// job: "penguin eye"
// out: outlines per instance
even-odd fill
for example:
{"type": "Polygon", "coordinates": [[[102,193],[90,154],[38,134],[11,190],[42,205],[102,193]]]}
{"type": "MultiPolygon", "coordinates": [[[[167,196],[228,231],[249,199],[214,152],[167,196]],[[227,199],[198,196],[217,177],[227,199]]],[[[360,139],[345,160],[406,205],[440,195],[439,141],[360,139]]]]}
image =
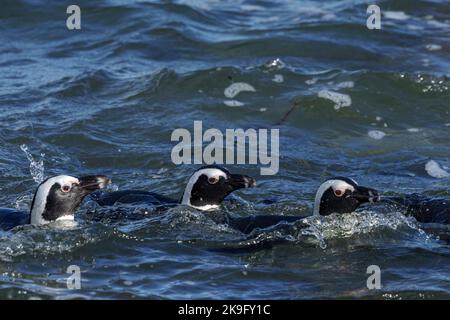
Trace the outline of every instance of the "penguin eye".
{"type": "Polygon", "coordinates": [[[209,183],[212,184],[216,184],[219,180],[219,178],[215,177],[209,177],[208,180],[209,183]]]}
{"type": "Polygon", "coordinates": [[[341,197],[343,195],[343,191],[338,189],[336,190],[334,190],[334,194],[338,197],[341,197]]]}
{"type": "Polygon", "coordinates": [[[71,186],[69,185],[63,185],[61,188],[62,192],[66,193],[70,191],[71,190],[71,186]]]}

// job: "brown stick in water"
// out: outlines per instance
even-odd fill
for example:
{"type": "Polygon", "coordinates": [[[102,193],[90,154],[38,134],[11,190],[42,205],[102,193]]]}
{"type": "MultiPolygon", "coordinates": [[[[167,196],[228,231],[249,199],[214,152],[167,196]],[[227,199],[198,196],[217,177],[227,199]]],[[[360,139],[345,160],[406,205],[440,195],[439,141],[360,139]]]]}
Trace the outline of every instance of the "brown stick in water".
{"type": "Polygon", "coordinates": [[[298,101],[294,101],[289,109],[278,122],[277,122],[273,125],[279,125],[283,124],[287,120],[289,116],[296,108],[300,106],[300,102],[298,101]]]}

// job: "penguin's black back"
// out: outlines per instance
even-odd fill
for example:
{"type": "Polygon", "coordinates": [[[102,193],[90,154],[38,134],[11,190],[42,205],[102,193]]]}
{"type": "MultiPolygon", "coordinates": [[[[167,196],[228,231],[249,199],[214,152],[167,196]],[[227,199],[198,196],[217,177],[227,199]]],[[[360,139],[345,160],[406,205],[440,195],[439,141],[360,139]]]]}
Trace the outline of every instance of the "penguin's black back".
{"type": "Polygon", "coordinates": [[[229,217],[228,222],[229,226],[246,234],[250,233],[256,229],[265,229],[277,225],[281,223],[292,223],[304,219],[304,217],[300,216],[286,216],[264,215],[255,215],[257,216],[239,217],[229,217]]]}
{"type": "Polygon", "coordinates": [[[2,208],[0,208],[0,230],[9,230],[17,226],[27,224],[29,223],[29,213],[27,212],[23,212],[12,209],[2,208]]]}
{"type": "Polygon", "coordinates": [[[112,206],[116,204],[140,204],[153,206],[157,206],[174,205],[180,203],[173,199],[160,195],[156,193],[137,190],[125,190],[123,191],[119,191],[107,193],[97,193],[92,195],[92,198],[101,206],[112,206]]]}
{"type": "Polygon", "coordinates": [[[402,207],[406,210],[406,215],[414,216],[418,222],[425,223],[431,223],[450,224],[450,200],[442,199],[432,199],[413,194],[405,197],[391,197],[388,199],[402,207]]]}

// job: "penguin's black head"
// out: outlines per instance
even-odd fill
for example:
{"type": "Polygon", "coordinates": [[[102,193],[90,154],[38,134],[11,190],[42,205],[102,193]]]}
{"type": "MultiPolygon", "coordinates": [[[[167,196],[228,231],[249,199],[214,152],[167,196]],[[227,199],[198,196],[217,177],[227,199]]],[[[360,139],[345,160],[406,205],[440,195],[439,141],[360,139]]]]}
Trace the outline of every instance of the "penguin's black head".
{"type": "Polygon", "coordinates": [[[110,184],[110,180],[104,176],[87,176],[79,178],[63,175],[47,179],[39,185],[36,192],[31,206],[30,223],[36,225],[44,224],[61,219],[73,220],[75,212],[82,201],[89,193],[104,187],[110,184]]]}
{"type": "Polygon", "coordinates": [[[217,208],[229,194],[236,190],[243,188],[254,187],[256,184],[256,180],[248,176],[237,174],[232,174],[227,170],[221,167],[212,165],[199,168],[190,178],[183,194],[182,203],[201,210],[208,210],[217,208]]]}
{"type": "Polygon", "coordinates": [[[319,188],[316,194],[314,209],[314,214],[327,215],[334,213],[350,213],[356,210],[361,204],[380,201],[380,196],[377,190],[361,186],[360,186],[352,179],[341,177],[335,177],[324,182],[319,188]]]}

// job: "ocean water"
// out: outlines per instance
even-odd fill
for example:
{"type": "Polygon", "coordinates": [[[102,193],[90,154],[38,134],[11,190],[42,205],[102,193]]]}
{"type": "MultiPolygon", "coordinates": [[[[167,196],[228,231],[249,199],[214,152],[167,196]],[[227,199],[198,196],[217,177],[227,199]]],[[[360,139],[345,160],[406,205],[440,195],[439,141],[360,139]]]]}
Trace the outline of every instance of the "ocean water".
{"type": "MultiPolygon", "coordinates": [[[[230,170],[256,177],[259,187],[234,193],[221,210],[244,216],[266,214],[310,216],[315,192],[322,180],[335,175],[349,176],[390,196],[417,193],[433,197],[450,197],[449,184],[450,160],[450,5],[448,1],[390,0],[373,2],[380,6],[382,30],[367,29],[367,1],[228,0],[130,1],[123,0],[77,1],[81,9],[81,30],[67,30],[65,1],[2,0],[0,14],[0,206],[28,210],[37,182],[53,174],[104,174],[113,178],[113,189],[139,189],[155,191],[179,199],[188,178],[198,165],[173,165],[170,155],[175,143],[169,139],[174,128],[193,129],[194,120],[202,120],[204,128],[280,128],[280,169],[277,175],[261,176],[259,165],[227,165],[230,170]],[[224,89],[240,81],[254,88],[230,98],[224,89]]],[[[206,214],[180,206],[163,215],[152,214],[151,208],[132,207],[109,210],[96,208],[92,201],[86,201],[77,213],[77,227],[20,227],[8,232],[0,231],[0,299],[197,299],[307,299],[336,298],[411,299],[450,298],[450,229],[442,225],[423,225],[397,211],[379,204],[348,215],[307,219],[308,229],[301,229],[294,224],[280,230],[264,230],[247,236],[215,222],[206,214]],[[370,291],[366,285],[369,265],[380,266],[382,289],[370,291]],[[81,271],[81,290],[67,289],[68,266],[77,265],[81,271]],[[271,247],[259,248],[262,243],[274,243],[271,247]],[[130,219],[113,219],[117,213],[130,219]]]]}

